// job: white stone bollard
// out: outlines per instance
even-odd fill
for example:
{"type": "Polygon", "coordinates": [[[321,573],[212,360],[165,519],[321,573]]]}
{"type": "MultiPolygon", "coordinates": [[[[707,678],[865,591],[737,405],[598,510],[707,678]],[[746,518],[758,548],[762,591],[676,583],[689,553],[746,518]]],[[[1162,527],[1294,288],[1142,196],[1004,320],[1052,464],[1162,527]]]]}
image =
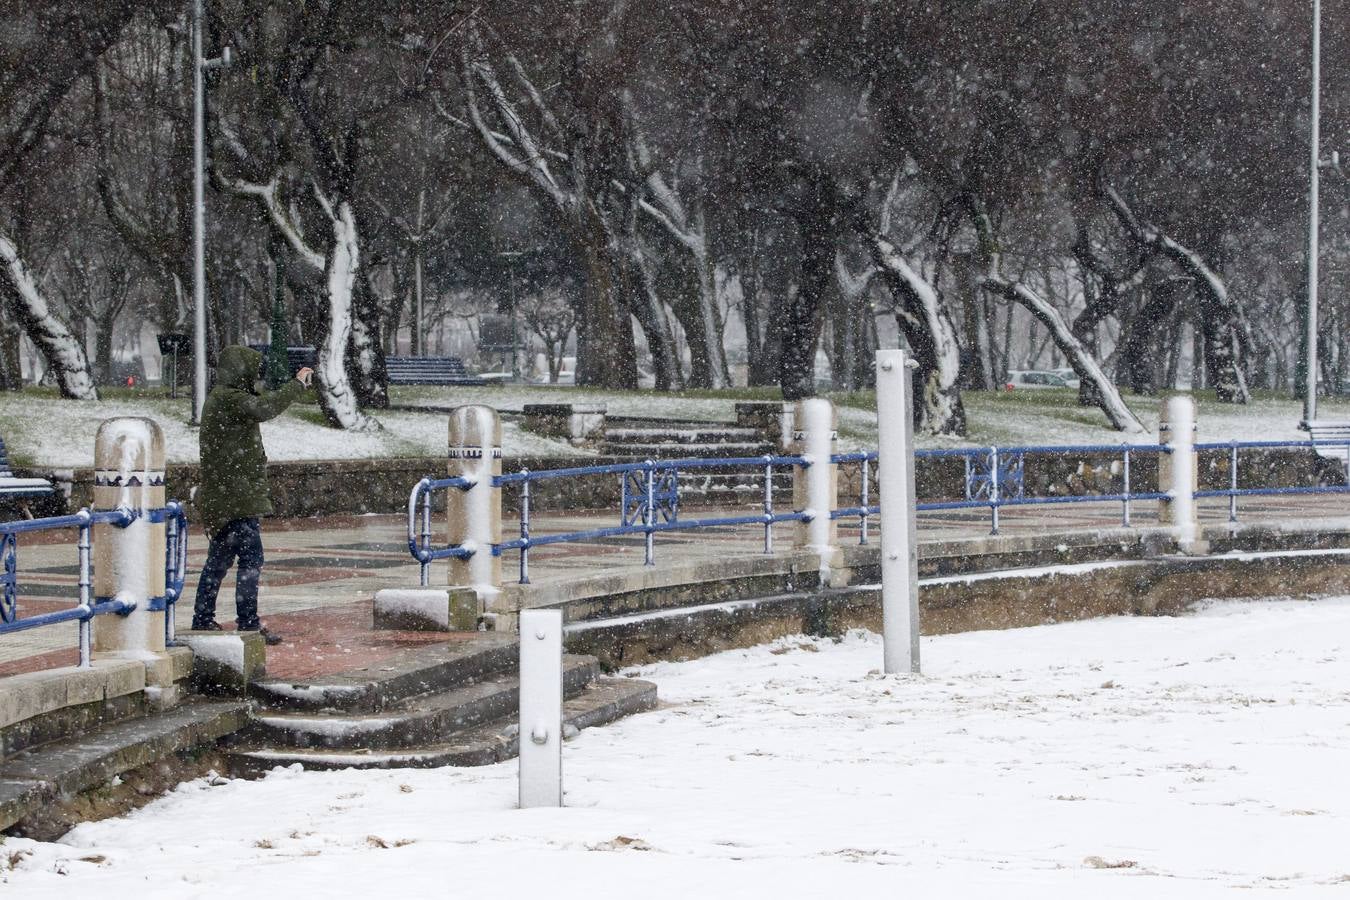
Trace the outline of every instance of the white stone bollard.
{"type": "Polygon", "coordinates": [[[136,605],[129,615],[100,615],[93,620],[93,648],[95,655],[150,659],[165,652],[165,611],[149,609],[151,600],[165,595],[165,523],[151,523],[145,512],[165,506],[165,455],[162,431],[153,420],[134,416],[104,420],[96,435],[94,505],[95,510],[130,509],[138,517],[124,529],[112,524],[97,524],[93,527],[94,561],[93,589],[96,600],[119,599],[136,605]]]}
{"type": "Polygon", "coordinates": [[[563,626],[561,609],[520,610],[519,699],[519,806],[523,809],[535,807],[558,807],[562,805],[562,725],[563,679],[562,674],[563,626]]]}
{"type": "Polygon", "coordinates": [[[795,409],[791,453],[805,458],[811,464],[794,469],[793,509],[812,512],[811,520],[796,523],[794,544],[799,547],[820,554],[822,570],[827,569],[837,548],[837,522],[829,517],[837,504],[838,466],[830,460],[836,450],[836,411],[829,399],[811,398],[798,401],[795,409]]]}
{"type": "Polygon", "coordinates": [[[913,425],[912,371],[904,350],[882,350],[877,353],[876,394],[878,426],[878,495],[880,508],[884,670],[886,674],[920,672],[920,617],[918,601],[917,533],[913,425]]]}
{"type": "Polygon", "coordinates": [[[448,489],[447,494],[448,541],[453,545],[462,545],[474,549],[474,554],[466,559],[450,559],[448,584],[452,587],[472,587],[476,593],[481,613],[486,611],[499,591],[502,580],[501,558],[492,554],[492,546],[502,540],[501,491],[493,486],[492,479],[502,472],[500,418],[493,408],[480,405],[460,406],[451,412],[449,423],[448,472],[449,477],[463,477],[475,482],[468,490],[448,489]]]}
{"type": "Polygon", "coordinates": [[[1194,400],[1189,396],[1181,395],[1165,399],[1161,410],[1159,442],[1171,451],[1159,454],[1158,474],[1159,492],[1168,496],[1159,501],[1159,523],[1172,526],[1176,542],[1183,552],[1198,549],[1198,512],[1194,496],[1198,483],[1198,470],[1196,453],[1194,449],[1196,425],[1194,400]]]}

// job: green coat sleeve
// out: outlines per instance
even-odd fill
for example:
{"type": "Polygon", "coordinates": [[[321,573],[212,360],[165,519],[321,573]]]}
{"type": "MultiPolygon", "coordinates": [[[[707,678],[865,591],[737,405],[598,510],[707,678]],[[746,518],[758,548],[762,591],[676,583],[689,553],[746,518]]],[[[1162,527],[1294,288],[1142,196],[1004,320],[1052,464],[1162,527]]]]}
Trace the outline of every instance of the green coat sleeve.
{"type": "Polygon", "coordinates": [[[277,390],[257,395],[248,395],[243,405],[244,414],[257,422],[267,421],[279,415],[290,405],[301,397],[305,392],[305,386],[297,379],[293,379],[277,390]]]}

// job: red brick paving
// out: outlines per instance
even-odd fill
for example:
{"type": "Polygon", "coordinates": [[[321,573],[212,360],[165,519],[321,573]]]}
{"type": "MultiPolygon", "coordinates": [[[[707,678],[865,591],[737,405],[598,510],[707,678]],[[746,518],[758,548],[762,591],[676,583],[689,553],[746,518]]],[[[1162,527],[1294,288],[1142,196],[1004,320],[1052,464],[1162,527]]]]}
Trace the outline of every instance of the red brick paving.
{"type": "Polygon", "coordinates": [[[265,625],[284,637],[284,643],[267,648],[267,673],[269,677],[300,679],[370,668],[408,649],[429,644],[472,640],[477,633],[449,633],[394,631],[377,631],[372,629],[372,601],[366,600],[353,603],[267,616],[265,625]]]}

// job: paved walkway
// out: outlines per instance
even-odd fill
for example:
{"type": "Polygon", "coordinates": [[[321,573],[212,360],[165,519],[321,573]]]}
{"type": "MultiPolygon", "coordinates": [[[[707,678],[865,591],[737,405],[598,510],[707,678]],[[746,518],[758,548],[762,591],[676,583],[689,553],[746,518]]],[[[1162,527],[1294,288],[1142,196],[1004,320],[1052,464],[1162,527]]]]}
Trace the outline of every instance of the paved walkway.
{"type": "MultiPolygon", "coordinates": [[[[363,516],[269,521],[265,524],[266,563],[261,604],[264,619],[288,641],[268,651],[269,674],[297,678],[376,665],[409,645],[457,638],[407,632],[375,632],[370,628],[372,596],[380,588],[417,586],[419,569],[407,552],[403,516],[363,516]]],[[[68,607],[77,601],[74,533],[67,535],[27,535],[20,537],[20,616],[29,616],[68,607]]],[[[530,579],[535,584],[643,564],[642,537],[633,536],[538,548],[530,552],[530,579]]],[[[1085,503],[1003,509],[1000,532],[1007,535],[1119,527],[1120,503],[1085,503]]],[[[673,558],[694,562],[762,552],[763,530],[757,525],[736,528],[663,533],[656,536],[656,565],[673,558]]],[[[76,625],[69,623],[0,637],[0,676],[75,663],[76,625]]],[[[1244,499],[1241,508],[1242,522],[1344,518],[1350,507],[1350,498],[1342,494],[1244,499]]],[[[920,515],[921,536],[925,541],[989,534],[988,510],[960,510],[920,515]]],[[[532,535],[591,528],[613,523],[613,514],[536,515],[531,522],[532,535]]],[[[189,627],[197,574],[205,556],[205,540],[194,532],[189,553],[189,577],[183,600],[177,606],[176,625],[189,627]]],[[[1203,522],[1221,522],[1227,519],[1227,502],[1219,499],[1200,504],[1203,522]]],[[[233,618],[233,579],[222,588],[218,614],[223,623],[233,618]]],[[[1155,503],[1133,504],[1133,525],[1155,525],[1155,503]]],[[[775,545],[781,550],[791,545],[792,524],[781,524],[774,528],[775,545]]],[[[515,581],[518,555],[512,551],[504,560],[504,578],[515,581]]],[[[840,522],[844,541],[858,541],[857,520],[840,522]]],[[[444,584],[444,563],[433,566],[432,584],[444,584]]],[[[516,526],[510,515],[505,523],[508,538],[516,526]]],[[[695,518],[700,511],[682,507],[682,514],[695,518]]]]}

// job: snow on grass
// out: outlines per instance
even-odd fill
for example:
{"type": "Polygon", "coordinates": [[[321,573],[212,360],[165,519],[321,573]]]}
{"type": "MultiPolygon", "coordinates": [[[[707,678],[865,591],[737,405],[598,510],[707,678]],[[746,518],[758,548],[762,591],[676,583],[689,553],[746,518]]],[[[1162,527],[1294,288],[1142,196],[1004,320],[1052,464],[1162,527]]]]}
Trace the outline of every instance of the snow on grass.
{"type": "Polygon", "coordinates": [[[855,634],[838,643],[799,637],[688,663],[656,663],[638,673],[659,683],[664,705],[656,711],[584,733],[565,747],[566,809],[515,811],[515,763],[479,769],[312,773],[279,769],[260,782],[197,780],[127,818],[82,825],[56,845],[11,838],[2,846],[15,896],[261,897],[297,887],[314,896],[602,896],[619,890],[641,898],[734,897],[1232,897],[1234,888],[1276,889],[1284,896],[1343,896],[1350,878],[1350,788],[1344,774],[1350,740],[1350,600],[1227,602],[1181,618],[1122,618],[924,639],[925,676],[880,676],[881,643],[874,635],[855,634]]]}
{"type": "MultiPolygon", "coordinates": [[[[172,464],[197,460],[197,432],[187,426],[188,401],[122,393],[95,404],[62,401],[49,394],[30,392],[0,395],[0,432],[19,463],[46,468],[91,465],[94,432],[101,419],[125,415],[149,415],[165,430],[168,459],[172,464]]],[[[1073,392],[1062,390],[1028,390],[1009,392],[966,392],[963,396],[971,426],[965,439],[915,435],[919,447],[1094,443],[1156,443],[1161,398],[1129,396],[1125,400],[1147,428],[1145,434],[1127,435],[1109,429],[1100,410],[1077,406],[1073,392]]],[[[511,385],[484,387],[403,387],[391,391],[396,405],[442,407],[478,403],[517,413],[527,403],[566,402],[605,403],[611,415],[675,420],[733,422],[736,402],[773,399],[773,391],[760,389],[696,392],[684,394],[511,385]]],[[[296,406],[262,428],[269,459],[284,460],[442,455],[445,447],[446,417],[440,412],[377,411],[375,415],[385,426],[384,432],[348,433],[327,427],[314,406],[296,406]]],[[[1202,397],[1198,400],[1198,441],[1307,439],[1297,428],[1301,405],[1292,399],[1265,397],[1239,408],[1202,397]]],[[[839,447],[845,451],[875,448],[877,437],[874,402],[869,392],[833,396],[839,408],[839,447]]],[[[585,456],[588,452],[524,431],[515,421],[503,424],[504,453],[508,456],[585,456]]],[[[1350,401],[1328,397],[1322,401],[1321,418],[1350,421],[1350,401]]]]}
{"type": "MultiPolygon", "coordinates": [[[[95,431],[104,419],[120,416],[147,416],[154,419],[164,432],[167,458],[170,464],[198,462],[198,430],[187,425],[189,401],[147,397],[110,399],[94,403],[73,402],[31,393],[0,396],[0,431],[12,456],[24,464],[44,468],[69,468],[92,466],[95,431]]],[[[261,425],[264,444],[270,461],[445,456],[448,425],[445,415],[383,410],[376,416],[386,428],[377,432],[348,432],[326,426],[316,406],[294,405],[279,417],[261,425]]],[[[575,456],[581,453],[565,442],[550,440],[522,430],[516,423],[503,423],[504,453],[508,456],[575,456]]]]}

